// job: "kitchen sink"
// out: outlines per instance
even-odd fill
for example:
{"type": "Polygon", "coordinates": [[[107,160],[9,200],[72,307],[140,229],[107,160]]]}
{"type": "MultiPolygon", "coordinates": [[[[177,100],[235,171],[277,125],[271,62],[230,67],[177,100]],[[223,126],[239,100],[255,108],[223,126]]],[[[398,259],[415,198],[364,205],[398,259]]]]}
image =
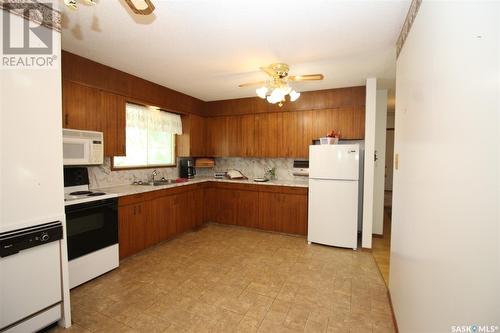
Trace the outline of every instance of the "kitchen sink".
{"type": "Polygon", "coordinates": [[[156,186],[167,185],[176,183],[177,182],[173,179],[166,179],[164,180],[160,180],[152,182],[134,182],[133,185],[152,186],[156,186]]]}

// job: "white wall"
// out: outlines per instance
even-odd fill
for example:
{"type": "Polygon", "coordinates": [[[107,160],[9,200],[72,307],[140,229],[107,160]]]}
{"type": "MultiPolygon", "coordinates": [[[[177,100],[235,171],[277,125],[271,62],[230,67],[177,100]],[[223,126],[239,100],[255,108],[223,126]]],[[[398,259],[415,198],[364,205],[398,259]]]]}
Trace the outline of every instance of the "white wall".
{"type": "Polygon", "coordinates": [[[500,264],[499,195],[500,181],[499,60],[500,2],[459,2],[424,1],[397,62],[395,151],[399,154],[399,170],[394,171],[393,218],[391,253],[390,290],[400,332],[452,332],[452,325],[500,325],[500,264]]]}

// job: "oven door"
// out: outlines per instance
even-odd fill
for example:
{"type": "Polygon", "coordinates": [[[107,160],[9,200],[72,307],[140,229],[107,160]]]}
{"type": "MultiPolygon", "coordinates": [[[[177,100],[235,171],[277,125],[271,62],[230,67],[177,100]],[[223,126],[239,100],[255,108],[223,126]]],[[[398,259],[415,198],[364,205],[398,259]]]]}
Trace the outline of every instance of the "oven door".
{"type": "Polygon", "coordinates": [[[116,197],[111,199],[101,200],[92,202],[66,206],[66,214],[68,254],[69,261],[79,257],[118,243],[118,224],[117,201],[116,197]]]}
{"type": "Polygon", "coordinates": [[[89,164],[91,151],[91,141],[87,139],[77,138],[69,138],[65,137],[63,140],[63,165],[85,165],[89,164]]]}

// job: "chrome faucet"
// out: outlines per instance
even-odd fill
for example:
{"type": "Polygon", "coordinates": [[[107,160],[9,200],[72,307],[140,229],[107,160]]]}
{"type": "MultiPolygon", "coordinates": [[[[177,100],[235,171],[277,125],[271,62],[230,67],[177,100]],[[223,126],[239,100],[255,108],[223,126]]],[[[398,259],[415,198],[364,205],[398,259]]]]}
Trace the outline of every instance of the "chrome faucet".
{"type": "Polygon", "coordinates": [[[154,186],[154,183],[155,179],[154,181],[155,176],[159,175],[158,174],[158,172],[155,168],[155,170],[153,170],[152,175],[152,183],[154,186]]]}

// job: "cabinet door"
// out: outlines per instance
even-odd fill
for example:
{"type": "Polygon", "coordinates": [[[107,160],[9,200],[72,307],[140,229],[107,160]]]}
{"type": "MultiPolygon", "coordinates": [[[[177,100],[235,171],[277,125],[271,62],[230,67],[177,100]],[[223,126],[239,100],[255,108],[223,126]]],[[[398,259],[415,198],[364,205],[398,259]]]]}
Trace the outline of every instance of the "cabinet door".
{"type": "Polygon", "coordinates": [[[119,237],[120,259],[138,252],[145,248],[145,229],[144,225],[147,221],[148,212],[146,210],[144,202],[136,204],[124,206],[119,208],[119,237]]]}
{"type": "Polygon", "coordinates": [[[281,219],[280,232],[288,233],[292,234],[305,235],[307,234],[307,195],[289,194],[281,194],[281,206],[280,204],[282,218],[281,219]]]}
{"type": "Polygon", "coordinates": [[[242,156],[241,135],[241,124],[240,117],[236,116],[223,117],[226,118],[226,133],[227,139],[226,137],[227,145],[227,156],[233,157],[237,157],[242,156]]]}
{"type": "Polygon", "coordinates": [[[239,191],[235,191],[227,189],[218,189],[216,194],[217,198],[217,209],[216,222],[224,224],[228,224],[232,225],[237,224],[237,209],[238,203],[239,191]]]}
{"type": "Polygon", "coordinates": [[[153,200],[153,215],[155,220],[157,221],[159,237],[159,241],[165,240],[175,236],[176,232],[176,224],[172,214],[173,208],[173,196],[163,196],[165,197],[160,197],[153,200]]]}
{"type": "Polygon", "coordinates": [[[227,127],[227,117],[221,116],[223,117],[210,117],[206,119],[207,128],[207,155],[211,156],[222,157],[228,157],[228,150],[227,127]]]}
{"type": "Polygon", "coordinates": [[[255,115],[245,115],[238,117],[241,124],[240,127],[241,128],[239,141],[240,149],[240,156],[245,157],[252,157],[257,156],[256,140],[256,136],[255,115]]]}
{"type": "Polygon", "coordinates": [[[120,260],[128,256],[132,253],[131,250],[130,232],[132,221],[134,217],[134,205],[130,205],[128,206],[124,206],[119,208],[118,217],[119,215],[119,254],[120,260]]]}
{"type": "Polygon", "coordinates": [[[212,186],[210,186],[205,189],[205,193],[204,208],[203,206],[205,221],[208,222],[216,222],[217,211],[218,209],[218,204],[217,206],[218,200],[217,195],[218,189],[212,186]]]}
{"type": "Polygon", "coordinates": [[[192,221],[191,222],[191,226],[194,227],[201,226],[205,222],[204,215],[204,188],[199,187],[189,192],[189,201],[191,217],[192,221]]]}
{"type": "Polygon", "coordinates": [[[125,99],[123,96],[101,91],[100,94],[100,110],[103,114],[104,119],[103,126],[104,146],[105,150],[104,152],[105,156],[125,156],[126,152],[126,136],[125,138],[126,120],[125,116],[126,112],[126,106],[125,99]]]}
{"type": "Polygon", "coordinates": [[[281,229],[282,221],[281,195],[280,193],[264,192],[259,192],[259,228],[265,230],[274,231],[278,231],[281,229]]]}
{"type": "Polygon", "coordinates": [[[63,81],[63,127],[73,129],[97,131],[103,131],[104,116],[102,112],[100,112],[100,92],[99,90],[68,81],[63,81]]]}
{"type": "Polygon", "coordinates": [[[283,139],[283,113],[268,113],[266,114],[260,114],[256,116],[256,124],[257,128],[256,132],[257,142],[257,150],[258,148],[257,156],[262,157],[281,157],[285,155],[282,149],[283,139]]]}
{"type": "Polygon", "coordinates": [[[143,220],[144,236],[144,248],[152,246],[160,242],[160,220],[155,217],[157,217],[154,211],[155,206],[153,201],[148,201],[141,204],[141,209],[143,209],[145,213],[144,214],[145,216],[141,219],[143,220]]]}
{"type": "Polygon", "coordinates": [[[134,214],[132,220],[131,218],[132,223],[130,225],[130,239],[131,249],[132,253],[137,253],[145,248],[145,223],[147,223],[147,212],[144,203],[139,203],[134,205],[134,214]]]}
{"type": "Polygon", "coordinates": [[[258,228],[259,226],[258,219],[259,221],[259,193],[256,191],[238,191],[238,205],[237,224],[241,226],[253,228],[258,228]]]}
{"type": "Polygon", "coordinates": [[[206,131],[204,118],[196,115],[191,114],[189,117],[190,125],[189,131],[190,139],[190,156],[204,156],[206,153],[205,144],[206,146],[206,131]]]}
{"type": "Polygon", "coordinates": [[[174,223],[175,220],[176,230],[176,234],[182,233],[190,229],[191,222],[191,218],[189,209],[188,204],[188,192],[184,192],[182,193],[176,194],[172,196],[173,203],[172,208],[171,214],[171,218],[174,223]]]}

